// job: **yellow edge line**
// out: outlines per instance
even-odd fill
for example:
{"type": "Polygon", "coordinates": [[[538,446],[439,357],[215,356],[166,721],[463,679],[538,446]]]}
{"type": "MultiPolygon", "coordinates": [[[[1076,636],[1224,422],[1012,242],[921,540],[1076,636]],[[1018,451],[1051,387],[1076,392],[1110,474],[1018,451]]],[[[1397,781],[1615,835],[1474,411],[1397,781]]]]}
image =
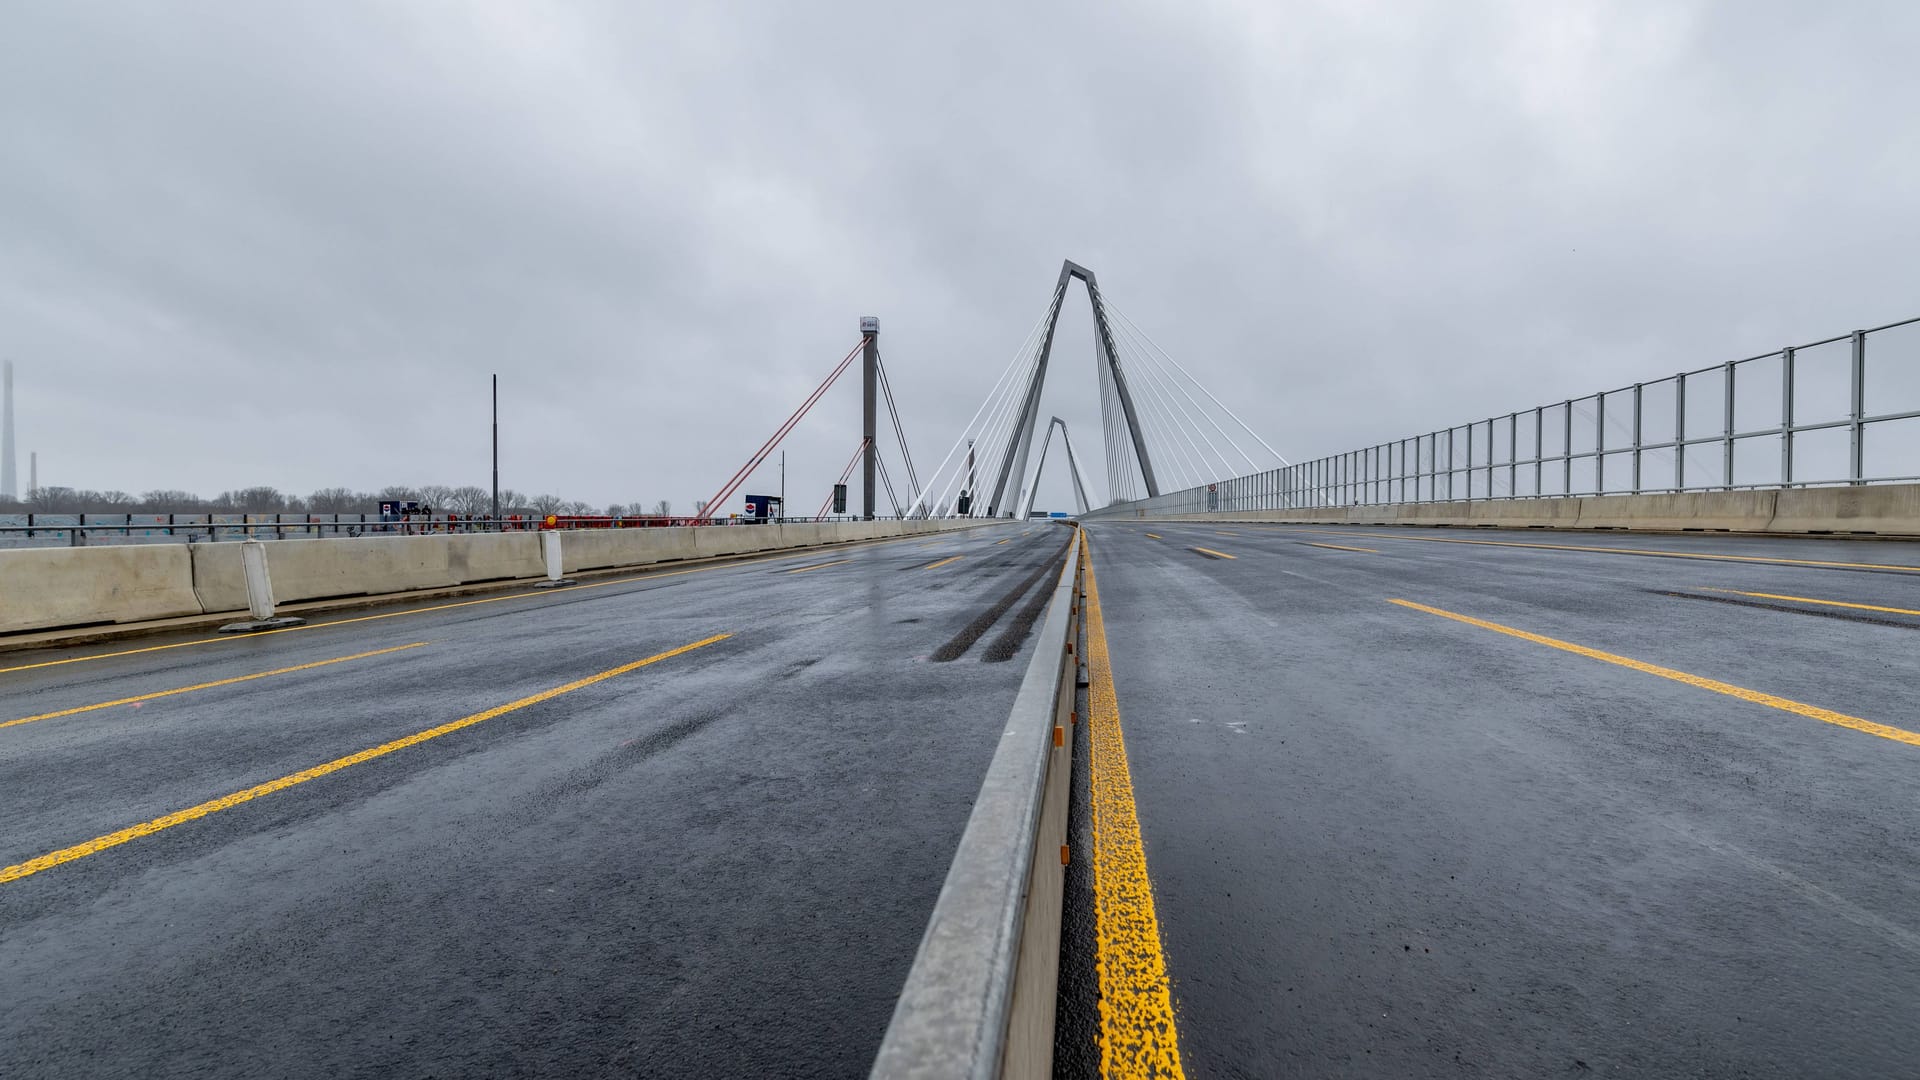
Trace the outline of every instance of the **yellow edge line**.
{"type": "Polygon", "coordinates": [[[785,571],[788,574],[795,574],[849,563],[854,560],[839,560],[835,561],[798,568],[785,571]]]}
{"type": "Polygon", "coordinates": [[[1162,535],[1149,532],[1145,533],[1145,535],[1150,538],[1159,539],[1163,539],[1162,535]]]}
{"type": "Polygon", "coordinates": [[[1604,662],[1628,668],[1702,689],[1915,746],[1920,746],[1920,733],[1867,720],[1816,706],[1629,658],[1401,599],[1390,599],[1391,603],[1604,662]]]}
{"type": "Polygon", "coordinates": [[[1191,550],[1214,556],[1220,558],[1232,560],[1238,558],[1236,556],[1204,547],[1193,546],[1191,550]]]}
{"type": "Polygon", "coordinates": [[[1920,616],[1920,610],[1827,600],[1786,595],[1703,587],[1702,591],[1794,602],[1841,608],[1898,614],[1920,616]]]}
{"type": "Polygon", "coordinates": [[[1580,545],[1568,545],[1418,536],[1397,536],[1381,533],[1360,533],[1317,530],[1302,530],[1324,535],[1416,542],[1424,542],[1607,554],[1735,562],[1752,564],[1876,570],[1904,573],[1920,573],[1920,567],[1885,564],[1869,564],[1673,551],[1653,549],[1626,549],[1580,545]]]}
{"type": "Polygon", "coordinates": [[[327,775],[560,696],[726,639],[732,635],[723,633],[548,690],[248,788],[4,868],[0,868],[0,884],[15,881],[74,860],[150,835],[327,775]]]}
{"type": "Polygon", "coordinates": [[[1320,548],[1353,552],[1374,553],[1379,553],[1378,550],[1314,542],[1303,542],[1308,546],[1320,548]]]}
{"type": "Polygon", "coordinates": [[[376,650],[188,686],[155,692],[51,712],[0,722],[1,729],[43,720],[64,717],[112,707],[134,704],[186,693],[210,689],[372,657],[423,647],[427,642],[416,643],[376,650]]]}
{"type": "Polygon", "coordinates": [[[956,555],[928,565],[922,568],[928,570],[935,569],[959,560],[965,557],[964,555],[956,555]]]}
{"type": "Polygon", "coordinates": [[[1089,779],[1099,992],[1101,1076],[1110,1080],[1138,1078],[1183,1078],[1169,979],[1142,840],[1089,542],[1085,550],[1090,766],[1089,779]]]}
{"type": "MultiPolygon", "coordinates": [[[[716,564],[677,570],[645,571],[622,575],[611,580],[537,591],[523,592],[345,619],[339,619],[242,635],[226,635],[161,645],[0,668],[0,674],[159,651],[190,646],[261,638],[268,635],[329,628],[364,622],[507,601],[539,598],[566,592],[600,588],[649,580],[720,570],[772,561],[788,561],[816,556],[818,552],[802,552],[743,558],[715,557],[728,560],[716,564]]],[[[911,536],[852,542],[858,546],[874,546],[911,540],[911,536]]]]}

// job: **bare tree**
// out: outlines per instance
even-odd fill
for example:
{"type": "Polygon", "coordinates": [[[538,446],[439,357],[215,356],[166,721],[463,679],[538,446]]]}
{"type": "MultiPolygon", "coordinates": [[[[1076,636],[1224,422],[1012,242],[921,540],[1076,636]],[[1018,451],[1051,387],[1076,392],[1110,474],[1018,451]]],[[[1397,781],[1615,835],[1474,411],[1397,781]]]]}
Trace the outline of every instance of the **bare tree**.
{"type": "Polygon", "coordinates": [[[567,502],[565,512],[571,515],[580,516],[599,516],[600,509],[589,503],[578,500],[567,502]]]}
{"type": "Polygon", "coordinates": [[[670,516],[672,512],[671,501],[663,499],[655,503],[652,509],[652,513],[659,516],[670,516]]]}
{"type": "Polygon", "coordinates": [[[307,498],[308,512],[331,514],[365,512],[374,500],[370,496],[342,487],[318,489],[307,498]]]}
{"type": "Polygon", "coordinates": [[[567,501],[558,496],[550,494],[540,494],[527,499],[527,503],[538,514],[543,516],[563,512],[567,501]]]}
{"type": "Polygon", "coordinates": [[[485,489],[470,485],[450,489],[439,505],[452,512],[467,517],[479,517],[491,514],[491,493],[485,489]]]}
{"type": "Polygon", "coordinates": [[[607,516],[618,518],[628,516],[628,508],[622,504],[616,503],[607,505],[606,512],[607,516]]]}
{"type": "Polygon", "coordinates": [[[700,515],[705,513],[710,504],[709,500],[703,499],[695,500],[695,516],[700,515]]]}

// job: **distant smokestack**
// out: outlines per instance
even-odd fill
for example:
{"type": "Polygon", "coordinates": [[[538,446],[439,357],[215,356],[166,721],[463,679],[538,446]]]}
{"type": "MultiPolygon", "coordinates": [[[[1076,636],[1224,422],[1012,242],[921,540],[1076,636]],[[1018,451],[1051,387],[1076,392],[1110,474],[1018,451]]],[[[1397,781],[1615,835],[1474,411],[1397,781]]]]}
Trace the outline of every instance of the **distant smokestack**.
{"type": "Polygon", "coordinates": [[[0,448],[0,498],[17,499],[19,495],[15,446],[15,432],[13,374],[13,361],[7,360],[0,367],[0,383],[4,384],[0,392],[0,448]]]}

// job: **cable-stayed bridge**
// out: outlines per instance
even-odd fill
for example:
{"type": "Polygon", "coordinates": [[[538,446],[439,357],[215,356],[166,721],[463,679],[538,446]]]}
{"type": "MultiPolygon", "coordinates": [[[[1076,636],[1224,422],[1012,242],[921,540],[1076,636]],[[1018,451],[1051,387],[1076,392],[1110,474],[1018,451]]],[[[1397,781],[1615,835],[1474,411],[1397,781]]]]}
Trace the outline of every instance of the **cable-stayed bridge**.
{"type": "Polygon", "coordinates": [[[1289,462],[1228,406],[1241,389],[1173,357],[1105,297],[1092,271],[1067,262],[1039,319],[930,472],[915,467],[875,321],[693,522],[638,528],[596,520],[520,530],[0,551],[0,1075],[1320,1076],[1902,1076],[1920,1054],[1920,843],[1912,786],[1920,663],[1920,474],[1907,441],[1920,416],[1920,322],[1889,324],[1318,458],[1289,462]],[[728,526],[729,503],[840,378],[860,368],[862,429],[839,484],[819,515],[768,514],[728,526]],[[1085,377],[1058,319],[1083,290],[1092,310],[1102,454],[1084,462],[1044,394],[1051,374],[1085,377]],[[1030,519],[1049,462],[1069,478],[1077,522],[1030,519]],[[215,632],[247,612],[297,621],[256,635],[215,632]]]}

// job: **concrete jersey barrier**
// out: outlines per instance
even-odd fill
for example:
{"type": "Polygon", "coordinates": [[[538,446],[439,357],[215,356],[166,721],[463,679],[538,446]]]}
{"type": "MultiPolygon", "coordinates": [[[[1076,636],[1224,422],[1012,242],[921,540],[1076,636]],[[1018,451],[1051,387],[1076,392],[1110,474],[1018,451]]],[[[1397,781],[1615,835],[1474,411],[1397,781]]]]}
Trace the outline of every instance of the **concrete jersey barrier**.
{"type": "MultiPolygon", "coordinates": [[[[239,543],[210,542],[173,545],[110,545],[73,548],[28,548],[0,551],[0,634],[245,611],[249,605],[239,543]]],[[[536,578],[545,573],[539,532],[521,532],[282,540],[267,544],[275,603],[287,604],[536,578]]],[[[943,521],[809,523],[774,525],[577,530],[561,533],[565,571],[610,569],[979,527],[996,521],[943,521]]]]}
{"type": "Polygon", "coordinates": [[[0,634],[51,627],[134,622],[202,613],[193,588],[191,559],[186,545],[126,545],[103,547],[18,549],[0,552],[0,634]]]}

